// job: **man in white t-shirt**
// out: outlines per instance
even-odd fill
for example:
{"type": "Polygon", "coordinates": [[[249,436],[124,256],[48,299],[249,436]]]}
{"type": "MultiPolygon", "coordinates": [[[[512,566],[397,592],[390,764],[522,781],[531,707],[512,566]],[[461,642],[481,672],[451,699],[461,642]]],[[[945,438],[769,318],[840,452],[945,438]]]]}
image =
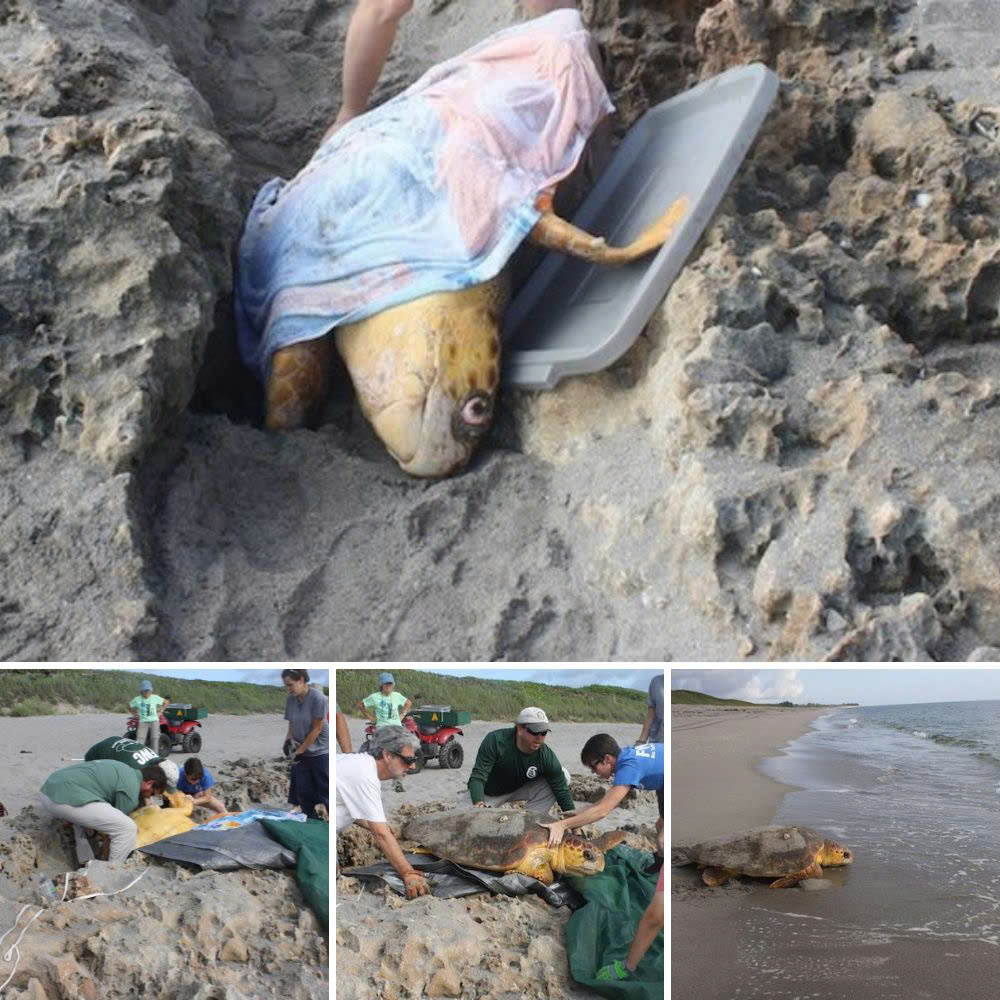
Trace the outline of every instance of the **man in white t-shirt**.
{"type": "Polygon", "coordinates": [[[430,892],[423,875],[407,862],[386,820],[381,799],[380,781],[399,778],[409,771],[419,750],[419,741],[401,727],[386,726],[377,729],[370,742],[370,752],[362,754],[345,753],[337,756],[335,777],[336,803],[336,830],[338,834],[353,823],[368,829],[388,861],[396,870],[403,881],[408,900],[430,892]]]}

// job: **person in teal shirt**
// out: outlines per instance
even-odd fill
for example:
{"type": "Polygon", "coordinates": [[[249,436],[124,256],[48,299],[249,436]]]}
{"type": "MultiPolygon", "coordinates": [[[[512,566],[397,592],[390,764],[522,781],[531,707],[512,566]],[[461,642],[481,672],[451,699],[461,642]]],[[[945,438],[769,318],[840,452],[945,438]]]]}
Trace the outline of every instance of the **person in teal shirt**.
{"type": "Polygon", "coordinates": [[[167,702],[166,698],[153,694],[151,681],[143,680],[140,685],[140,696],[133,698],[129,704],[129,711],[131,715],[137,718],[136,740],[153,749],[157,748],[159,733],[159,716],[161,707],[167,702]]]}
{"type": "Polygon", "coordinates": [[[388,725],[401,726],[412,705],[411,701],[401,694],[393,690],[394,682],[392,673],[384,672],[379,675],[380,691],[369,695],[357,704],[366,718],[375,723],[376,728],[388,725]]]}

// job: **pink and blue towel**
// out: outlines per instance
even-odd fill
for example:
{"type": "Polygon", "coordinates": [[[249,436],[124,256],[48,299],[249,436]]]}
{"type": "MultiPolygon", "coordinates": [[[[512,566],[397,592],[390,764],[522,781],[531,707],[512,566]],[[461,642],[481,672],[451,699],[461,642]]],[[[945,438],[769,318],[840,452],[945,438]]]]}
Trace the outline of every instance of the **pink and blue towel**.
{"type": "Polygon", "coordinates": [[[323,335],[338,326],[432,292],[458,289],[493,278],[539,219],[534,199],[573,170],[594,127],[614,109],[589,51],[590,38],[577,11],[563,9],[497,33],[457,57],[434,67],[399,96],[347,124],[321,145],[307,165],[289,182],[276,177],[260,188],[249,214],[238,252],[235,307],[240,349],[245,362],[265,379],[273,352],[284,346],[323,335]]]}

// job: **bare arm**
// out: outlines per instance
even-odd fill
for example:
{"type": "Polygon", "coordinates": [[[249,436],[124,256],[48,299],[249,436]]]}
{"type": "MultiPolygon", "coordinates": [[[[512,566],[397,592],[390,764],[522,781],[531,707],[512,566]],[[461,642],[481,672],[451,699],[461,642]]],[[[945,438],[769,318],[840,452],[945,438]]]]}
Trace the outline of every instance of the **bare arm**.
{"type": "Polygon", "coordinates": [[[336,714],[336,735],[337,741],[343,753],[351,753],[352,751],[350,736],[346,718],[343,713],[338,711],[336,714]]]}
{"type": "Polygon", "coordinates": [[[610,813],[630,791],[630,786],[624,785],[616,785],[607,791],[602,799],[587,808],[563,820],[569,828],[574,828],[596,822],[610,813]]]}

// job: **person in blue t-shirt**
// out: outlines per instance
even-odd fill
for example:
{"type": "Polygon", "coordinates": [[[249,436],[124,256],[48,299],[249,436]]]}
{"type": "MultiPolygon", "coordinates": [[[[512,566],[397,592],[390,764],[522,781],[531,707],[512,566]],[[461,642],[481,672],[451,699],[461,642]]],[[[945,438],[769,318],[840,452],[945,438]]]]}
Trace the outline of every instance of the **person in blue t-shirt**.
{"type": "Polygon", "coordinates": [[[561,842],[566,830],[599,821],[619,804],[633,786],[656,791],[660,814],[656,825],[658,849],[651,867],[645,870],[649,874],[655,874],[662,866],[663,859],[664,761],[664,743],[648,743],[622,749],[610,735],[601,733],[589,738],[581,752],[581,762],[601,778],[613,778],[612,786],[602,799],[586,809],[552,824],[540,824],[549,830],[549,845],[554,846],[561,842]]]}
{"type": "Polygon", "coordinates": [[[224,803],[209,791],[215,786],[215,781],[208,769],[204,767],[198,758],[192,757],[185,762],[179,774],[177,785],[178,790],[192,796],[195,806],[202,806],[211,810],[216,813],[223,813],[227,811],[224,803]]]}

